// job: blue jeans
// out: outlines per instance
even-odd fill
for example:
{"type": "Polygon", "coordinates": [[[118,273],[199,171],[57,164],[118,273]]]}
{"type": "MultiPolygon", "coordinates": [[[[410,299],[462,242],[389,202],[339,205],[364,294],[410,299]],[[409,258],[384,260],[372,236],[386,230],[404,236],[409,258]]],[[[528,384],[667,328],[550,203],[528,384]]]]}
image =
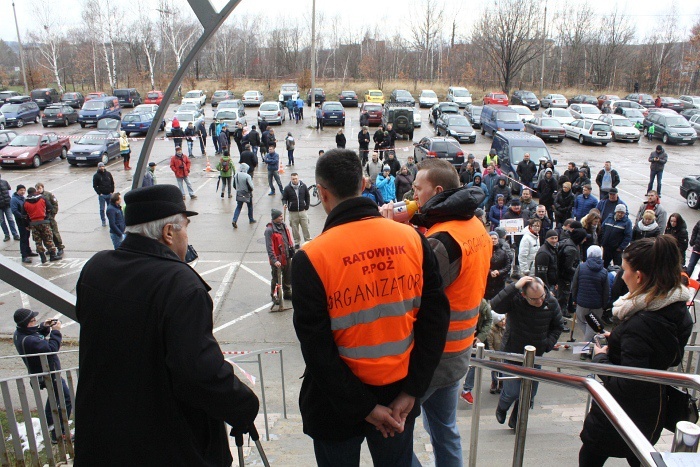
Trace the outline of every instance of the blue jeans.
{"type": "Polygon", "coordinates": [[[693,251],[692,250],[687,269],[687,273],[689,277],[692,277],[692,274],[696,266],[696,265],[700,259],[700,253],[695,253],[697,252],[693,251]]]}
{"type": "MultiPolygon", "coordinates": [[[[509,379],[504,381],[503,382],[503,388],[501,392],[498,404],[498,408],[507,411],[515,401],[519,399],[521,384],[521,379],[509,379]]],[[[534,400],[538,387],[538,382],[533,382],[532,390],[531,409],[534,404],[534,400]]],[[[516,365],[522,365],[521,363],[515,362],[506,362],[516,365]]],[[[535,368],[540,369],[542,365],[534,365],[535,368]]]]}
{"type": "Polygon", "coordinates": [[[291,165],[295,164],[294,163],[294,149],[286,151],[288,152],[288,163],[291,165]]]}
{"type": "Polygon", "coordinates": [[[268,182],[271,192],[274,193],[275,189],[273,183],[273,178],[275,179],[274,180],[277,184],[281,193],[283,190],[282,186],[281,181],[278,170],[268,170],[268,182]]]}
{"type": "Polygon", "coordinates": [[[242,209],[242,205],[246,203],[246,205],[248,209],[248,213],[249,221],[253,221],[254,220],[253,213],[253,207],[252,198],[251,201],[244,203],[245,202],[237,202],[237,205],[235,209],[233,217],[232,222],[237,222],[239,216],[242,209]]]}
{"type": "Polygon", "coordinates": [[[100,210],[100,217],[103,223],[103,225],[106,221],[106,215],[105,217],[106,208],[109,204],[110,202],[111,194],[107,194],[105,195],[101,194],[99,195],[98,195],[100,210]]]}
{"type": "Polygon", "coordinates": [[[13,215],[10,207],[0,209],[0,226],[5,235],[5,236],[9,236],[11,232],[14,237],[19,236],[13,215]],[[8,222],[9,224],[9,231],[8,228],[8,222]]]}
{"type": "Polygon", "coordinates": [[[115,250],[119,247],[123,240],[124,240],[125,236],[117,234],[111,233],[110,232],[110,237],[112,241],[115,250]]]}
{"type": "Polygon", "coordinates": [[[193,141],[187,141],[188,155],[191,159],[192,158],[194,157],[193,152],[193,141]]]}
{"type": "MultiPolygon", "coordinates": [[[[429,388],[426,394],[421,400],[421,405],[423,412],[423,422],[425,430],[429,433],[434,453],[436,466],[454,466],[459,467],[463,466],[461,440],[456,421],[457,406],[460,389],[460,381],[457,381],[449,386],[441,388],[429,388]]],[[[422,465],[414,455],[412,459],[412,466],[416,467],[422,465]]]]}
{"type": "Polygon", "coordinates": [[[186,185],[190,196],[191,198],[194,194],[194,191],[188,177],[183,177],[185,178],[176,178],[177,183],[179,188],[182,193],[183,197],[185,196],[185,192],[183,184],[183,180],[186,185]]]}
{"type": "Polygon", "coordinates": [[[663,170],[657,171],[651,170],[650,175],[650,180],[648,185],[647,192],[652,190],[654,180],[656,177],[657,183],[657,193],[660,197],[661,193],[662,180],[663,170]]]}
{"type": "Polygon", "coordinates": [[[409,417],[405,422],[403,433],[396,433],[394,437],[384,438],[381,433],[374,426],[367,423],[363,435],[341,441],[314,440],[314,451],[318,467],[356,467],[360,465],[361,444],[366,440],[374,465],[379,466],[410,466],[413,449],[413,437],[415,418],[409,417]]]}
{"type": "Polygon", "coordinates": [[[19,231],[20,239],[20,249],[21,257],[24,258],[28,257],[31,252],[31,249],[29,244],[30,232],[27,228],[23,221],[19,219],[15,219],[17,223],[19,231]]]}

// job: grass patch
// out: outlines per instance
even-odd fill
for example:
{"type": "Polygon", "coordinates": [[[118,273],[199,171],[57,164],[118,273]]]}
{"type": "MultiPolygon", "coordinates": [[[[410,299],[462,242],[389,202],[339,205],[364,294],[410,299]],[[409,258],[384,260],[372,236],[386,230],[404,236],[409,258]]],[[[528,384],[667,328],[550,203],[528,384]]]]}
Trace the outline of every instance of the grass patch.
{"type": "MultiPolygon", "coordinates": [[[[10,424],[5,410],[0,410],[0,422],[5,438],[3,441],[7,452],[10,465],[16,465],[18,464],[11,438],[10,424]]],[[[44,465],[48,464],[48,460],[44,446],[42,446],[38,452],[40,465],[44,465]]],[[[18,424],[23,425],[24,423],[24,417],[22,411],[15,411],[15,417],[18,424]]],[[[28,450],[24,452],[24,461],[26,465],[31,465],[31,458],[28,450]]],[[[33,410],[31,413],[32,418],[38,418],[39,416],[37,410],[33,410]]]]}

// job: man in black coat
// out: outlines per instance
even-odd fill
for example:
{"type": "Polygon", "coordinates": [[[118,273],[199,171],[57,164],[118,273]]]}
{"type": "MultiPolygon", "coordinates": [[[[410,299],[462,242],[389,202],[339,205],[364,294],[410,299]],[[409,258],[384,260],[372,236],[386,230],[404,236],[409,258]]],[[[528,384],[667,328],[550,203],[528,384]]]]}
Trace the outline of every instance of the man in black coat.
{"type": "Polygon", "coordinates": [[[249,169],[247,173],[252,177],[257,166],[258,162],[257,158],[251,149],[251,144],[245,144],[243,152],[240,154],[239,163],[244,163],[248,165],[249,169]]]}
{"type": "Polygon", "coordinates": [[[93,177],[93,190],[97,193],[100,207],[100,215],[103,227],[106,226],[106,219],[105,212],[106,208],[110,203],[111,194],[114,193],[115,186],[113,178],[110,172],[107,171],[104,162],[99,162],[97,171],[93,177]]]}
{"type": "Polygon", "coordinates": [[[258,149],[261,145],[260,133],[256,130],[256,126],[253,124],[251,131],[246,135],[252,151],[257,158],[258,149]]]}
{"type": "Polygon", "coordinates": [[[242,153],[243,149],[242,143],[243,135],[243,125],[241,122],[237,122],[236,127],[236,128],[233,133],[233,139],[236,144],[240,155],[242,153]]]}
{"type": "Polygon", "coordinates": [[[557,283],[557,267],[558,263],[557,252],[558,235],[556,231],[549,229],[545,235],[545,240],[542,244],[535,257],[535,276],[540,278],[548,288],[553,290],[557,283]]]}
{"type": "Polygon", "coordinates": [[[557,255],[558,259],[557,299],[563,316],[570,319],[573,309],[573,305],[570,300],[571,284],[576,271],[580,263],[580,246],[587,237],[587,232],[582,228],[576,228],[570,233],[570,237],[564,239],[559,242],[557,255]]]}
{"type": "Polygon", "coordinates": [[[530,161],[530,154],[526,152],[523,156],[523,160],[517,164],[516,172],[521,182],[525,185],[532,188],[533,179],[537,171],[537,167],[534,162],[530,161]]]}
{"type": "Polygon", "coordinates": [[[365,124],[361,130],[358,134],[358,140],[361,162],[363,166],[368,162],[369,147],[371,136],[369,133],[368,128],[365,124]]]}
{"type": "Polygon", "coordinates": [[[232,459],[224,422],[231,424],[235,432],[246,433],[257,415],[259,403],[255,394],[234,375],[233,366],[224,360],[221,349],[212,334],[213,304],[207,283],[184,261],[188,248],[187,226],[195,212],[187,211],[179,188],[165,184],[131,190],[125,196],[126,238],[118,249],[99,252],[85,264],[77,283],[76,313],[80,328],[80,371],[76,403],[75,430],[80,441],[75,446],[75,466],[103,465],[106,459],[115,464],[131,464],[135,458],[142,465],[231,465],[232,459]]]}
{"type": "Polygon", "coordinates": [[[292,173],[290,182],[284,189],[282,193],[282,200],[289,210],[290,220],[290,225],[296,249],[300,248],[301,240],[299,232],[300,226],[304,237],[304,241],[309,242],[311,238],[308,227],[309,223],[307,212],[310,206],[310,194],[305,183],[299,179],[298,173],[292,173]]]}
{"type": "MultiPolygon", "coordinates": [[[[534,346],[538,357],[553,349],[562,331],[562,318],[558,303],[540,279],[536,277],[524,276],[517,283],[508,285],[491,300],[491,307],[496,313],[507,314],[507,323],[501,346],[501,351],[523,354],[525,346],[530,345],[534,346]]],[[[521,380],[517,379],[505,380],[496,411],[497,422],[504,424],[508,410],[515,401],[515,406],[507,425],[514,429],[517,423],[517,401],[519,397],[521,380]]],[[[538,384],[534,381],[532,397],[536,395],[538,384]]]]}

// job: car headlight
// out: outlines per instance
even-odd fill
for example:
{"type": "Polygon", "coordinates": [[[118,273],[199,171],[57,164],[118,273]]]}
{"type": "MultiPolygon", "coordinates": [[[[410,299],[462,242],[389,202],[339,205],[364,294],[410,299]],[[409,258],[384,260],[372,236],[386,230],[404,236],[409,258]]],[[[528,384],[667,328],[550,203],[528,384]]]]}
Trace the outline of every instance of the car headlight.
{"type": "Polygon", "coordinates": [[[474,131],[472,131],[469,136],[476,136],[476,132],[474,131]]]}
{"type": "Polygon", "coordinates": [[[67,155],[73,155],[72,149],[71,151],[70,149],[67,153],[67,155]]]}
{"type": "Polygon", "coordinates": [[[16,157],[20,158],[24,158],[29,156],[29,152],[26,152],[22,153],[18,156],[16,157]]]}
{"type": "Polygon", "coordinates": [[[91,155],[97,155],[101,154],[101,151],[97,150],[99,151],[95,151],[91,152],[91,155]]]}

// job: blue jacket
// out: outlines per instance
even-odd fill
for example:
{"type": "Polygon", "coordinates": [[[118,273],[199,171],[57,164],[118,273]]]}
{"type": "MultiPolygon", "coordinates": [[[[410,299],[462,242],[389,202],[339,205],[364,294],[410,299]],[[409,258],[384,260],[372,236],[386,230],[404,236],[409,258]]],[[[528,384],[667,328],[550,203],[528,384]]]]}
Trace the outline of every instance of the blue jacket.
{"type": "Polygon", "coordinates": [[[575,218],[579,221],[590,212],[591,209],[595,208],[598,202],[597,198],[591,194],[586,198],[583,194],[579,194],[576,198],[574,202],[574,207],[572,213],[575,218]]]}
{"type": "Polygon", "coordinates": [[[395,176],[390,175],[386,179],[381,173],[377,177],[375,185],[381,194],[384,202],[396,201],[396,197],[395,176]]]}
{"type": "Polygon", "coordinates": [[[608,199],[604,199],[598,202],[596,209],[600,210],[601,219],[606,219],[610,214],[614,214],[614,210],[617,205],[620,204],[627,206],[622,200],[618,198],[617,202],[613,202],[608,199]]]}
{"type": "Polygon", "coordinates": [[[500,208],[496,203],[489,209],[488,219],[491,223],[492,230],[496,228],[499,224],[504,215],[508,209],[505,204],[500,208]]]}
{"type": "Polygon", "coordinates": [[[376,187],[376,185],[372,185],[371,188],[367,188],[362,192],[362,196],[368,198],[372,200],[379,206],[385,204],[382,195],[376,187]]]}
{"type": "Polygon", "coordinates": [[[575,274],[572,286],[572,291],[576,303],[582,307],[594,309],[602,309],[607,305],[610,290],[607,271],[603,266],[602,258],[593,257],[589,257],[586,261],[580,264],[579,268],[575,274]]]}
{"type": "Polygon", "coordinates": [[[24,208],[23,208],[26,198],[19,195],[15,192],[12,196],[10,203],[10,207],[15,219],[18,224],[24,225],[23,218],[24,208]]]}
{"type": "MultiPolygon", "coordinates": [[[[485,184],[483,182],[477,187],[481,188],[485,195],[483,201],[479,204],[478,208],[483,208],[486,204],[489,198],[489,191],[485,184]]],[[[470,187],[475,186],[474,183],[475,182],[471,182],[467,184],[467,187],[470,187]]]]}
{"type": "Polygon", "coordinates": [[[633,230],[632,223],[627,214],[619,221],[615,219],[614,214],[610,214],[605,220],[602,225],[602,236],[600,246],[604,248],[620,249],[623,250],[628,246],[632,239],[632,234],[633,230]]]}
{"type": "MultiPolygon", "coordinates": [[[[17,327],[14,333],[13,340],[18,353],[22,355],[59,352],[62,340],[62,333],[58,330],[54,330],[41,324],[39,326],[30,328],[26,327],[17,327]]],[[[43,373],[39,356],[23,359],[31,374],[43,373]]],[[[57,355],[51,355],[47,357],[50,370],[61,370],[60,361],[57,355]]]]}
{"type": "Polygon", "coordinates": [[[109,226],[110,234],[114,234],[123,236],[125,233],[125,221],[123,213],[121,208],[113,203],[111,201],[106,210],[106,214],[109,222],[109,226]]]}
{"type": "Polygon", "coordinates": [[[267,169],[271,172],[279,170],[279,154],[274,150],[273,153],[269,153],[264,155],[264,161],[267,165],[267,169]]]}
{"type": "Polygon", "coordinates": [[[300,98],[299,97],[296,101],[296,104],[297,108],[302,109],[303,109],[304,105],[304,101],[300,98]]]}

